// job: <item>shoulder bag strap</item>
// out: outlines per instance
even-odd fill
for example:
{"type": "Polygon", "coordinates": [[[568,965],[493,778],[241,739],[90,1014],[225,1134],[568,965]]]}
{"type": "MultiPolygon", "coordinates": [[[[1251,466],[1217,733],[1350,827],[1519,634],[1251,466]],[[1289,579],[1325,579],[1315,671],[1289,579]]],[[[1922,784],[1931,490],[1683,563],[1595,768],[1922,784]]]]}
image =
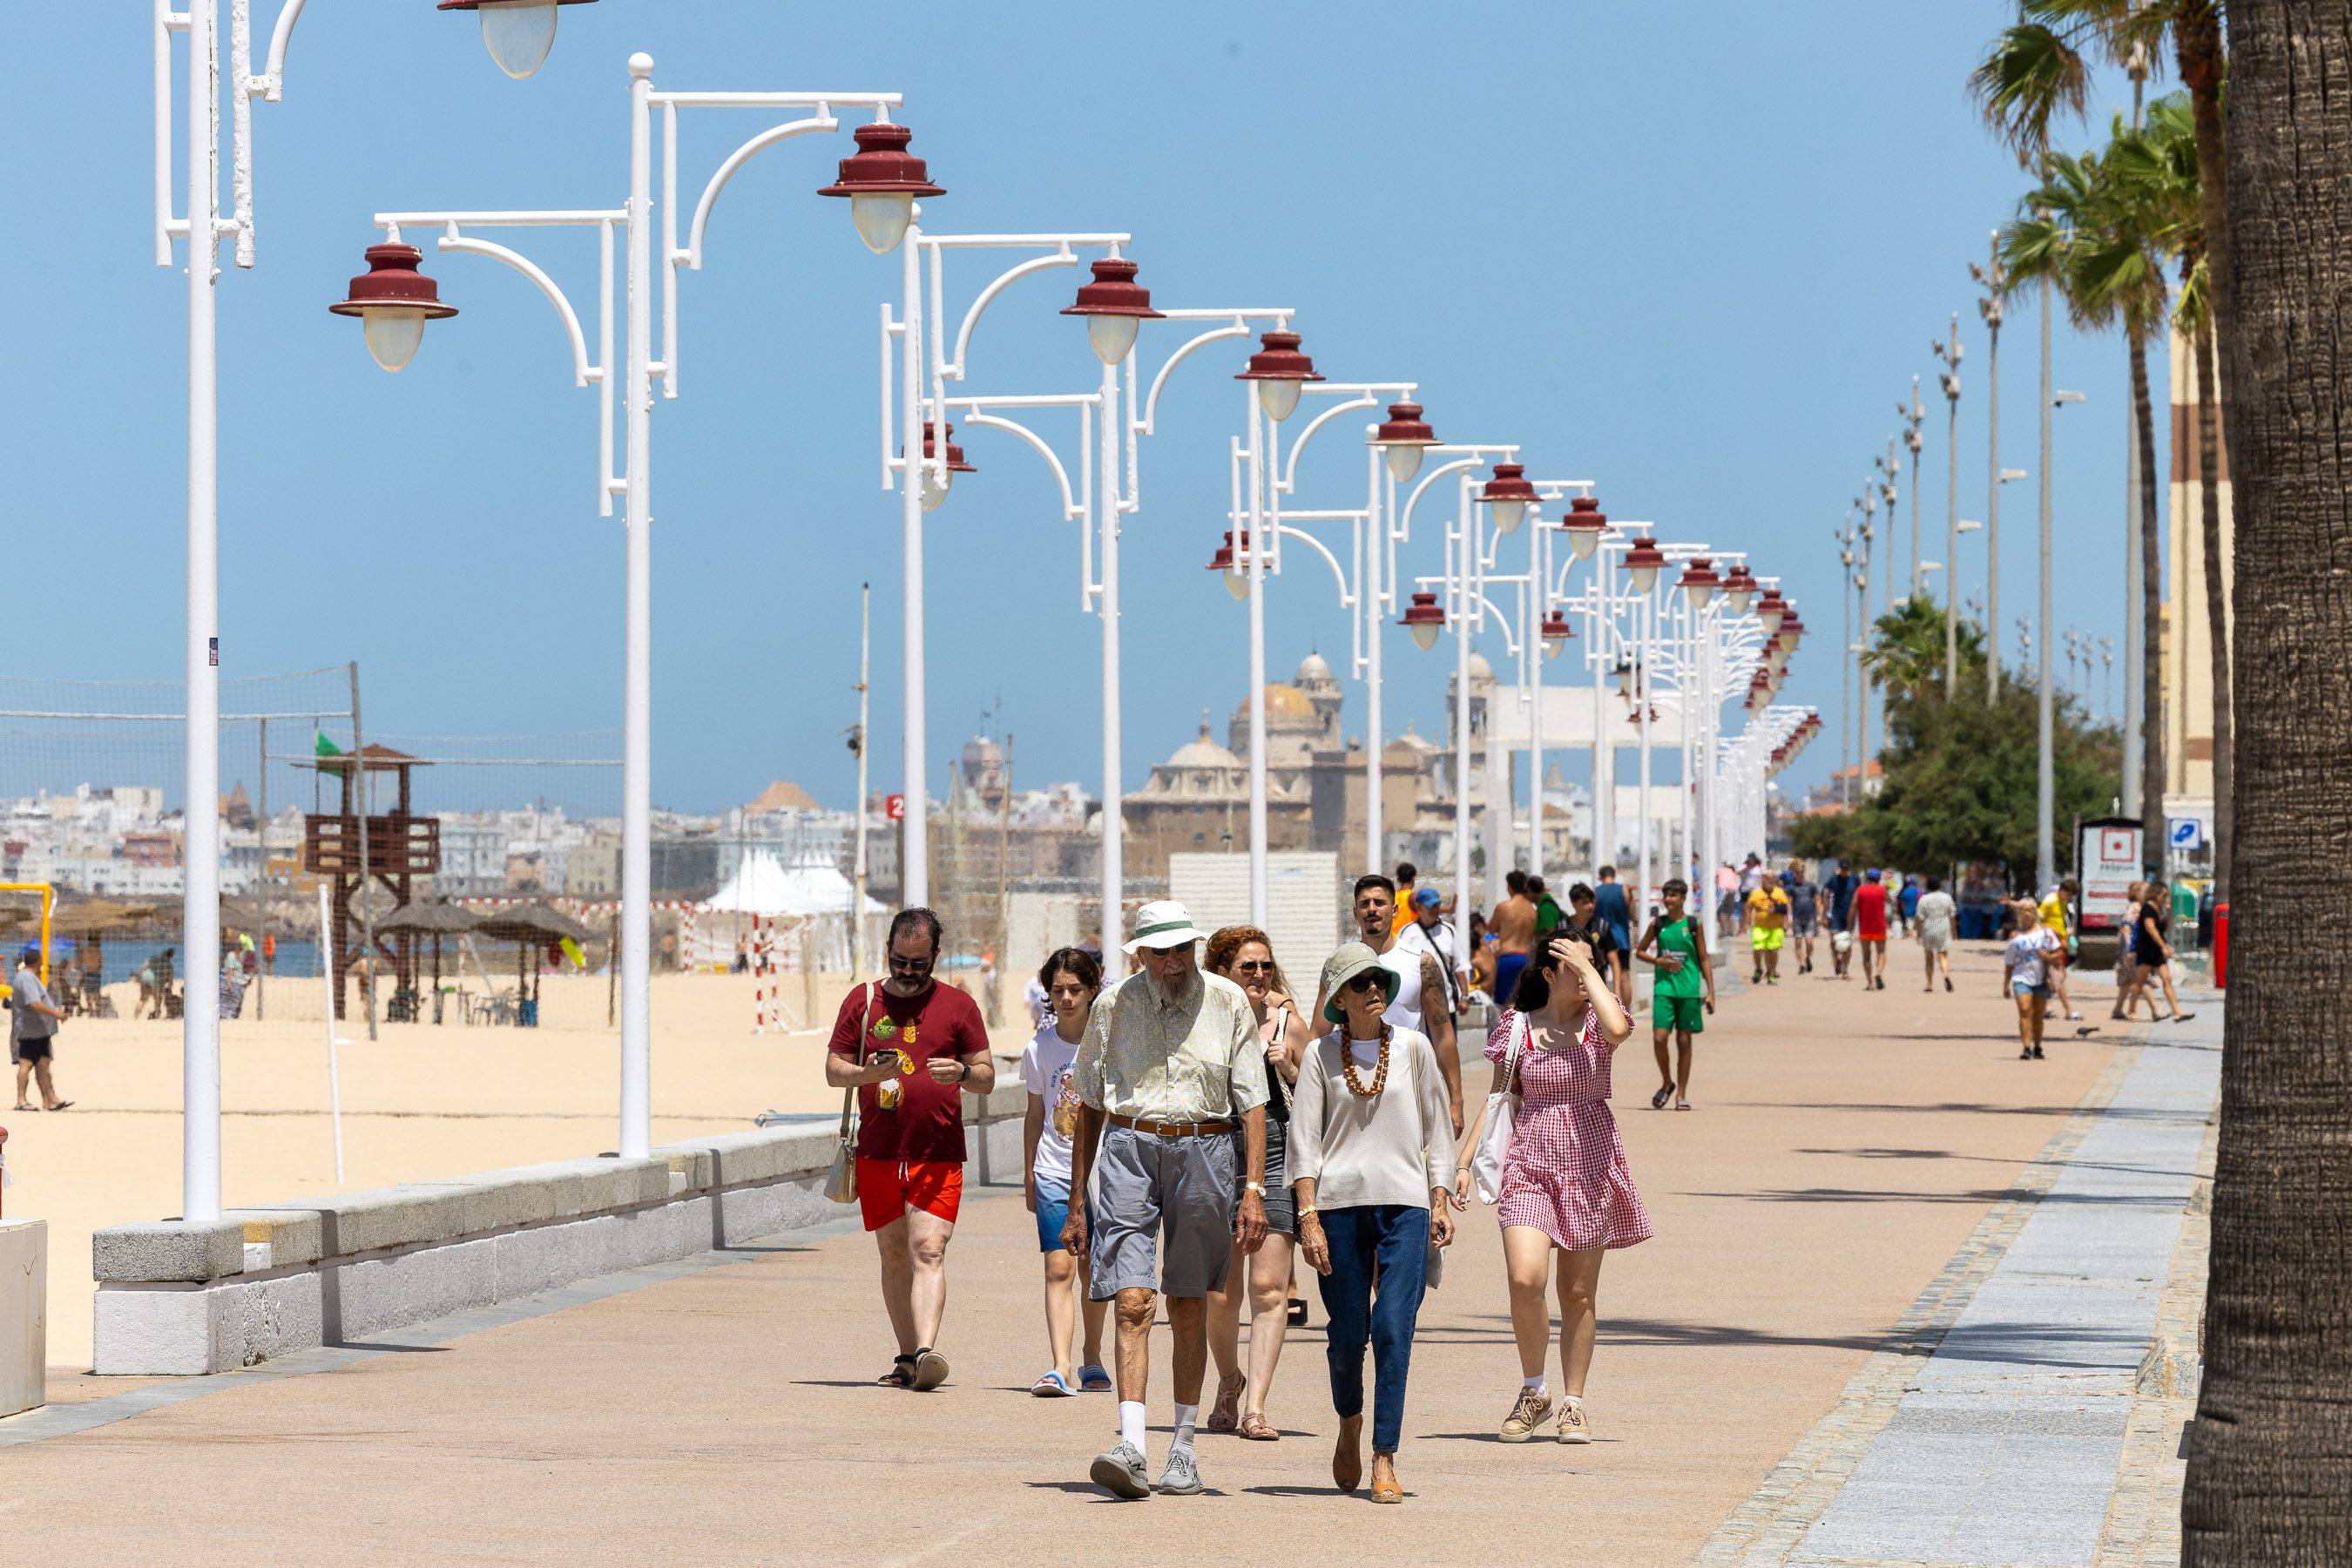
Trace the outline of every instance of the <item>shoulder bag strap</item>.
{"type": "MultiPolygon", "coordinates": [[[[875,984],[868,982],[866,999],[853,1059],[861,1068],[864,1064],[866,1040],[869,1035],[875,1000],[875,984]]],[[[850,1137],[857,1089],[853,1086],[845,1089],[839,1134],[842,1141],[846,1142],[850,1137]]]]}
{"type": "Polygon", "coordinates": [[[1516,1092],[1521,1055],[1531,1036],[1531,1027],[1526,1013],[1515,1011],[1511,1016],[1513,1024],[1507,1048],[1504,1079],[1497,1089],[1498,1092],[1516,1092]]]}

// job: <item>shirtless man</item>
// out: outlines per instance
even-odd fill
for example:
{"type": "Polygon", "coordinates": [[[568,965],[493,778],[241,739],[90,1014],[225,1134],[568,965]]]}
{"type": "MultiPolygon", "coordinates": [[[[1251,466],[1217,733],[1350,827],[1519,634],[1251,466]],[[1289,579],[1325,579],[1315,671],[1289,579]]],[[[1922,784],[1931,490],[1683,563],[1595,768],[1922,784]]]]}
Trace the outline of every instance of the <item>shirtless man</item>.
{"type": "Polygon", "coordinates": [[[1534,942],[1538,915],[1538,905],[1528,897],[1527,875],[1515,868],[1506,873],[1507,898],[1495,908],[1492,924],[1497,939],[1497,957],[1494,998],[1496,1007],[1507,1007],[1519,973],[1524,968],[1534,942]]]}
{"type": "MultiPolygon", "coordinates": [[[[1444,969],[1427,942],[1401,947],[1395,934],[1395,889],[1389,878],[1371,872],[1357,879],[1353,908],[1361,941],[1375,952],[1382,965],[1399,975],[1399,986],[1383,1016],[1391,1026],[1414,1029],[1430,1039],[1445,1085],[1456,1138],[1463,1129],[1463,1108],[1459,1057],[1444,969]]],[[[1310,1016],[1320,1020],[1328,996],[1319,988],[1310,1016]]],[[[1532,904],[1528,907],[1531,933],[1532,904]]]]}

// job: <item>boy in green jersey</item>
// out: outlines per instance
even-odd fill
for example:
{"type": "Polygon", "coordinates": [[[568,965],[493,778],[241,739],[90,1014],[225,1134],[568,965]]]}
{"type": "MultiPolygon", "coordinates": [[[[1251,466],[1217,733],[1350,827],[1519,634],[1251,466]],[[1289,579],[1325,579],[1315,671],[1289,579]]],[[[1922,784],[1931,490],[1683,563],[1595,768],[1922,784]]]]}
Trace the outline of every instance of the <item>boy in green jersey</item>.
{"type": "Polygon", "coordinates": [[[1635,958],[1657,967],[1653,985],[1652,1010],[1654,1047],[1663,1082],[1652,1100],[1654,1110],[1663,1110],[1671,1099],[1679,1111],[1692,1110],[1688,1098],[1693,1058],[1693,1037],[1704,1030],[1703,1014],[1714,1011],[1716,996],[1702,921],[1686,912],[1687,883],[1673,878],[1660,889],[1664,910],[1651,921],[1635,950],[1635,958]],[[1676,1038],[1677,1049],[1671,1067],[1668,1053],[1669,1034],[1676,1038]]]}

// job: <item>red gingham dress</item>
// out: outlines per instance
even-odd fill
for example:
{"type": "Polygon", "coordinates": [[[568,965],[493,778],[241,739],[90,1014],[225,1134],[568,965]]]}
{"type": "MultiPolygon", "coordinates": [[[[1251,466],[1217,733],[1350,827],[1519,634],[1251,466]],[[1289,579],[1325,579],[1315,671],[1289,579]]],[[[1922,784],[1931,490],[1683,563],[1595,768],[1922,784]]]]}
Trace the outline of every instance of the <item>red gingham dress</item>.
{"type": "MultiPolygon", "coordinates": [[[[1504,1165],[1497,1211],[1499,1225],[1537,1226],[1565,1251],[1626,1247],[1648,1239],[1654,1233],[1631,1174],[1618,1128],[1610,1109],[1612,1047],[1589,1008],[1580,1038],[1566,1049],[1537,1049],[1531,1040],[1519,1054],[1519,1084],[1523,1097],[1504,1165]]],[[[1507,1010],[1489,1035],[1486,1055],[1498,1069],[1507,1058],[1517,1013],[1507,1010]]]]}

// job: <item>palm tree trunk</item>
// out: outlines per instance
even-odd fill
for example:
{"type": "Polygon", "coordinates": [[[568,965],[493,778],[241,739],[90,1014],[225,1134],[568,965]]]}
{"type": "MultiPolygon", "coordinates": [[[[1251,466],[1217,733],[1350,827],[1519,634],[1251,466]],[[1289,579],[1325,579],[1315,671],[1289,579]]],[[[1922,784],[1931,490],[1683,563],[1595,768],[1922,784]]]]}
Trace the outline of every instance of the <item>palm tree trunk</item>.
{"type": "Polygon", "coordinates": [[[2166,765],[2162,672],[2160,551],[2153,414],[2146,342],[2134,335],[2128,342],[2134,412],[2139,436],[2137,457],[2140,467],[2140,512],[2137,522],[2143,567],[2140,583],[2142,732],[2140,796],[2146,866],[2161,868],[2166,826],[2163,802],[2166,765]]]}
{"type": "Polygon", "coordinates": [[[2250,607],[2233,662],[2253,700],[2236,738],[2247,770],[2237,799],[2231,976],[2224,1047],[2201,1387],[2183,1500],[2184,1568],[2352,1563],[2352,1336],[2343,1332],[2344,1303],[2352,1300],[2352,1194],[2342,1129],[2352,1124],[2352,1012],[2334,1003],[2352,986],[2352,945],[2314,935],[2309,879],[2352,859],[2352,642],[2342,631],[2343,578],[2328,565],[2352,559],[2352,451],[2326,433],[2352,426],[2352,125],[2338,105],[2352,47],[2352,0],[2231,0],[2227,16],[2231,60],[2230,226],[2230,312],[2221,319],[2236,513],[2234,587],[2250,607]]]}
{"type": "Polygon", "coordinates": [[[2198,0],[2183,7],[2171,25],[2179,73],[2189,90],[2198,161],[2204,247],[2209,259],[2211,316],[2221,340],[2226,343],[2230,338],[2229,258],[2227,204],[2228,177],[2222,99],[2227,67],[2222,40],[2221,7],[2210,0],[2198,0]]]}
{"type": "Polygon", "coordinates": [[[2200,417],[2199,440],[2203,560],[2211,663],[2211,731],[2214,814],[2214,900],[2218,903],[2227,900],[2233,834],[2231,750],[2232,706],[2228,595],[2222,572],[2219,490],[2220,412],[2214,377],[2214,336],[2209,322],[2198,330],[2195,339],[2200,417]]]}

